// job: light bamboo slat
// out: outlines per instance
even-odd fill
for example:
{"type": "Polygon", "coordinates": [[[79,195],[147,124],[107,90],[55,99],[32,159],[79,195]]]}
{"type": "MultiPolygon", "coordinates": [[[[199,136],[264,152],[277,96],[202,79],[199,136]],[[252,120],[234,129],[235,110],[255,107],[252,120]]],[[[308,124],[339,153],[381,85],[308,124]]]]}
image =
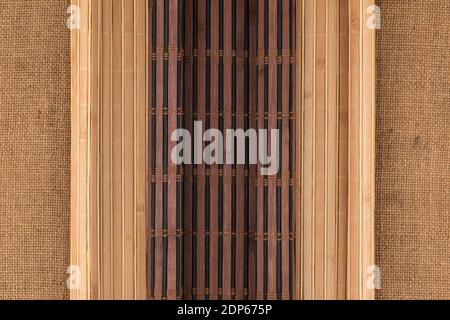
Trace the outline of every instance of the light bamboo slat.
{"type": "Polygon", "coordinates": [[[299,85],[297,89],[299,118],[297,138],[301,145],[297,152],[298,166],[301,170],[297,189],[299,206],[297,231],[299,242],[297,246],[297,297],[303,299],[374,299],[374,292],[367,287],[368,276],[367,271],[374,263],[374,197],[375,129],[374,125],[375,105],[374,101],[375,93],[375,32],[367,28],[367,8],[374,4],[374,0],[302,0],[297,10],[297,74],[299,85]]]}
{"type": "Polygon", "coordinates": [[[375,30],[367,29],[368,12],[367,8],[376,2],[372,0],[351,0],[349,4],[350,19],[351,23],[349,41],[350,71],[349,122],[349,148],[350,152],[349,167],[349,230],[348,263],[349,267],[348,274],[348,287],[347,298],[352,299],[375,299],[374,291],[368,288],[369,268],[375,264],[374,216],[375,198],[375,30]]]}
{"type": "Polygon", "coordinates": [[[81,287],[71,291],[71,299],[146,299],[146,151],[147,51],[147,0],[72,0],[73,5],[79,5],[81,16],[81,30],[72,30],[72,154],[71,263],[80,269],[81,287]]]}

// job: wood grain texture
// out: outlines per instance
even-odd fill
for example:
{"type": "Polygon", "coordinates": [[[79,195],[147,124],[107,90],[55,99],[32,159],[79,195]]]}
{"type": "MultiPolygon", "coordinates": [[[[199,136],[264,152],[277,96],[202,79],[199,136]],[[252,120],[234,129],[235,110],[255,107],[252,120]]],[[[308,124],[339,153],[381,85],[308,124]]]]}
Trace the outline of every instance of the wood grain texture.
{"type": "Polygon", "coordinates": [[[374,217],[375,199],[375,30],[367,29],[368,7],[374,4],[374,0],[350,0],[349,5],[350,18],[349,53],[350,58],[349,103],[349,191],[348,278],[348,288],[347,297],[351,299],[375,299],[374,291],[368,288],[369,268],[375,265],[374,217]]]}
{"type": "Polygon", "coordinates": [[[147,20],[147,2],[143,0],[73,0],[73,4],[80,7],[81,29],[72,31],[72,157],[71,264],[80,268],[81,287],[71,291],[71,299],[146,299],[146,174],[146,158],[147,44],[146,40],[147,20]]]}
{"type": "Polygon", "coordinates": [[[302,115],[298,122],[297,144],[302,144],[297,153],[298,166],[301,170],[297,201],[299,202],[297,231],[300,241],[297,245],[297,297],[303,299],[374,299],[374,292],[366,287],[368,268],[374,264],[374,197],[375,129],[374,125],[375,105],[375,67],[374,62],[375,32],[367,28],[367,8],[375,2],[368,0],[303,0],[297,11],[298,77],[302,83],[297,88],[298,114],[302,115]]]}

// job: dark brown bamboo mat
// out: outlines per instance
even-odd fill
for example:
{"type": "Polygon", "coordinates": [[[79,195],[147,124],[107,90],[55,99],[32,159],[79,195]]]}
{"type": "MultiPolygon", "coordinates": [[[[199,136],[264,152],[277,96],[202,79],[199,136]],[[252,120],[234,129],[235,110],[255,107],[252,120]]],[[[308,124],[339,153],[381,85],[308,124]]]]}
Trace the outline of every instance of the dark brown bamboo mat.
{"type": "MultiPolygon", "coordinates": [[[[295,224],[294,189],[295,169],[295,102],[294,98],[295,68],[294,57],[295,49],[295,0],[273,1],[250,0],[200,1],[171,2],[154,0],[150,2],[150,40],[152,56],[149,73],[150,84],[149,152],[150,156],[149,215],[149,296],[153,299],[263,299],[290,299],[294,298],[295,224]],[[199,120],[205,129],[219,129],[223,134],[228,129],[252,129],[279,130],[280,160],[278,173],[266,176],[260,174],[261,165],[228,163],[200,164],[175,167],[169,158],[174,145],[169,139],[174,129],[184,127],[191,132],[199,120]],[[177,11],[178,16],[168,14],[177,11]]],[[[241,146],[245,159],[250,159],[252,152],[250,146],[241,146]]]]}
{"type": "Polygon", "coordinates": [[[69,220],[70,216],[70,34],[66,26],[68,0],[0,0],[0,299],[68,299],[65,270],[69,266],[70,238],[69,220]]]}
{"type": "Polygon", "coordinates": [[[450,1],[434,0],[412,0],[408,1],[388,0],[379,0],[382,16],[382,28],[377,34],[377,114],[376,221],[377,262],[381,268],[382,288],[376,296],[380,299],[450,299],[450,23],[450,1]]]}

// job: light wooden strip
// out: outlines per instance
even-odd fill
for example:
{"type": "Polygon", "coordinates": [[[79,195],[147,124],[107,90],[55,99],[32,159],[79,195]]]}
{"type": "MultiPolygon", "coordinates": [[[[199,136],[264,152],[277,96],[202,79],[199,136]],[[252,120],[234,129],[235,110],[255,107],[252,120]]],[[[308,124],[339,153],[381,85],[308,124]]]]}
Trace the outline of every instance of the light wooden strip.
{"type": "MultiPolygon", "coordinates": [[[[112,56],[111,52],[112,42],[112,5],[111,1],[103,1],[102,16],[102,47],[103,51],[101,68],[103,71],[101,85],[102,91],[101,118],[101,160],[100,164],[102,171],[101,183],[100,187],[101,191],[101,196],[100,207],[106,212],[112,212],[113,205],[112,184],[112,141],[111,137],[113,128],[112,123],[112,56]]],[[[111,214],[102,216],[101,257],[101,281],[102,283],[100,295],[105,299],[112,299],[111,289],[113,285],[113,268],[112,261],[113,257],[112,250],[113,250],[112,241],[114,235],[112,225],[113,222],[111,214]]]]}
{"type": "Polygon", "coordinates": [[[99,158],[99,115],[101,89],[98,85],[101,77],[100,70],[101,64],[100,45],[99,41],[101,38],[99,33],[101,18],[101,12],[98,1],[94,1],[90,3],[90,14],[91,18],[90,27],[90,39],[89,84],[95,84],[89,87],[89,96],[88,121],[89,125],[88,130],[89,143],[88,144],[88,172],[89,186],[87,198],[89,208],[88,211],[88,220],[89,225],[88,230],[89,254],[89,281],[88,285],[90,289],[90,298],[94,299],[98,299],[99,295],[99,269],[100,265],[99,256],[99,248],[100,244],[99,239],[100,235],[99,230],[99,181],[100,177],[99,158]]]}
{"type": "Polygon", "coordinates": [[[375,104],[374,100],[375,86],[375,51],[375,31],[367,29],[367,21],[368,17],[367,8],[374,4],[374,0],[365,0],[361,1],[351,0],[350,5],[350,18],[352,22],[350,33],[350,140],[351,151],[354,156],[350,163],[349,171],[350,179],[350,192],[349,196],[356,205],[350,207],[349,260],[350,267],[348,276],[349,282],[348,299],[374,299],[374,291],[369,288],[368,284],[369,268],[374,265],[374,208],[375,172],[374,168],[375,148],[375,139],[374,135],[375,125],[375,104]]]}
{"type": "Polygon", "coordinates": [[[134,297],[134,256],[135,252],[134,241],[134,221],[135,217],[134,186],[134,159],[135,155],[134,144],[134,119],[136,110],[135,105],[135,85],[134,81],[135,73],[134,67],[135,63],[134,58],[134,1],[122,0],[123,12],[123,57],[122,55],[123,67],[122,75],[123,95],[122,117],[123,125],[123,134],[122,138],[123,146],[123,177],[123,233],[123,251],[122,255],[123,263],[123,298],[130,298],[134,297]]]}
{"type": "Polygon", "coordinates": [[[366,28],[367,7],[374,2],[370,0],[303,0],[299,9],[297,25],[301,26],[301,32],[297,31],[298,54],[297,71],[301,86],[298,90],[298,106],[301,146],[298,156],[298,164],[301,169],[300,202],[298,217],[299,248],[298,255],[298,297],[304,299],[372,299],[375,292],[366,286],[367,270],[374,262],[374,128],[375,105],[374,100],[374,31],[366,28]]]}
{"type": "Polygon", "coordinates": [[[314,212],[314,145],[315,137],[314,133],[315,111],[315,46],[315,16],[315,0],[305,0],[303,3],[303,52],[303,61],[302,65],[303,69],[302,93],[302,110],[298,114],[302,114],[302,149],[300,162],[299,166],[302,172],[302,184],[301,188],[302,194],[301,216],[302,226],[299,234],[302,240],[302,250],[299,254],[302,258],[303,263],[302,278],[302,299],[311,299],[314,294],[314,281],[315,277],[314,272],[314,212]]]}
{"type": "Polygon", "coordinates": [[[326,195],[325,191],[326,175],[325,161],[326,157],[325,143],[327,126],[326,123],[326,113],[327,109],[326,102],[326,94],[327,90],[326,83],[326,27],[327,19],[326,12],[327,0],[316,0],[315,19],[316,19],[315,32],[315,67],[314,71],[315,85],[314,97],[315,101],[314,106],[314,164],[313,168],[314,176],[314,193],[313,197],[314,205],[313,217],[314,223],[313,233],[314,241],[314,291],[313,289],[314,299],[324,299],[325,263],[325,207],[326,195]]]}
{"type": "MultiPolygon", "coordinates": [[[[79,247],[78,243],[79,218],[79,183],[78,166],[80,153],[79,124],[79,114],[80,96],[78,95],[80,82],[80,44],[81,30],[75,29],[71,31],[71,117],[72,124],[71,127],[71,196],[72,200],[71,203],[71,263],[74,265],[78,265],[79,258],[78,257],[79,247]]],[[[76,299],[78,296],[79,290],[72,290],[70,295],[71,299],[76,299]]],[[[72,0],[72,5],[79,6],[79,0],[72,0]]]]}
{"type": "Polygon", "coordinates": [[[123,83],[122,69],[123,71],[122,46],[122,0],[112,0],[113,4],[113,15],[112,19],[113,35],[112,53],[113,57],[113,120],[112,124],[113,128],[113,134],[112,136],[113,144],[113,209],[112,213],[113,219],[113,263],[114,271],[113,294],[113,299],[121,299],[123,296],[123,185],[122,181],[123,173],[123,115],[122,111],[123,83]]]}
{"type": "MultiPolygon", "coordinates": [[[[376,31],[368,29],[367,26],[363,28],[363,48],[365,49],[363,59],[363,81],[364,85],[363,98],[363,110],[364,114],[363,119],[364,125],[362,133],[364,142],[363,147],[363,210],[364,223],[363,230],[359,231],[363,234],[363,266],[375,266],[375,233],[374,229],[375,223],[375,219],[376,161],[376,137],[375,133],[376,129],[376,52],[376,31]]],[[[375,291],[368,287],[367,283],[363,290],[362,299],[371,300],[375,299],[375,291]]],[[[368,7],[375,5],[375,0],[365,0],[364,11],[365,9],[365,21],[369,20],[369,14],[368,7]]],[[[366,278],[371,277],[372,275],[366,268],[365,272],[366,278]]]]}
{"type": "Polygon", "coordinates": [[[146,299],[146,184],[145,180],[146,160],[147,42],[146,38],[147,18],[147,2],[143,0],[77,0],[72,3],[81,7],[81,29],[72,31],[72,228],[72,265],[80,267],[81,288],[71,291],[71,299],[146,299]]]}
{"type": "Polygon", "coordinates": [[[338,299],[346,299],[347,283],[347,259],[348,217],[348,118],[348,108],[349,92],[348,88],[349,78],[349,48],[348,44],[349,31],[348,0],[339,0],[339,7],[340,10],[339,17],[339,115],[338,125],[339,129],[339,145],[338,150],[339,158],[338,165],[339,163],[338,204],[338,258],[337,262],[338,284],[338,299]]]}
{"type": "Polygon", "coordinates": [[[304,17],[303,13],[304,9],[304,2],[302,1],[296,3],[296,67],[296,82],[297,86],[295,91],[296,97],[296,132],[295,136],[297,146],[295,154],[297,175],[296,180],[296,190],[295,197],[296,205],[295,207],[298,213],[296,217],[296,226],[295,230],[297,235],[296,254],[295,262],[296,264],[296,287],[295,285],[297,299],[301,299],[303,296],[302,286],[304,282],[304,270],[303,263],[305,258],[301,256],[304,251],[303,230],[303,214],[301,214],[303,206],[302,194],[303,186],[303,182],[302,184],[304,174],[301,161],[303,153],[302,151],[303,143],[303,129],[304,125],[303,118],[303,98],[304,76],[303,72],[304,58],[303,50],[304,46],[304,17]]]}
{"type": "Polygon", "coordinates": [[[351,157],[349,160],[350,190],[349,225],[349,240],[348,299],[374,299],[374,292],[368,288],[366,273],[374,263],[373,219],[374,215],[374,134],[374,114],[375,106],[373,97],[374,91],[374,31],[367,29],[366,23],[367,19],[367,7],[375,2],[367,0],[360,1],[352,0],[350,4],[350,19],[352,23],[350,29],[350,110],[349,114],[350,128],[350,137],[349,135],[351,157]]]}
{"type": "Polygon", "coordinates": [[[338,132],[339,122],[339,96],[338,92],[339,88],[339,0],[329,0],[328,4],[327,23],[327,57],[326,66],[327,81],[326,104],[327,108],[326,123],[326,193],[326,210],[325,214],[326,224],[325,230],[326,234],[325,247],[325,292],[324,294],[326,299],[338,299],[338,284],[337,280],[338,260],[339,255],[337,234],[338,224],[338,209],[337,202],[339,191],[338,187],[339,183],[339,176],[338,167],[339,159],[338,155],[339,143],[339,136],[338,132]]]}
{"type": "Polygon", "coordinates": [[[89,29],[90,9],[90,3],[86,0],[74,0],[73,4],[80,7],[80,30],[74,29],[71,34],[72,60],[72,97],[71,101],[72,117],[72,169],[71,196],[72,200],[71,205],[71,259],[72,271],[76,278],[75,283],[72,283],[71,298],[76,299],[87,299],[89,296],[89,272],[88,263],[89,259],[87,247],[88,247],[88,197],[89,184],[88,173],[88,163],[87,159],[89,150],[88,120],[89,100],[89,53],[90,33],[89,29]]]}
{"type": "Polygon", "coordinates": [[[135,257],[135,297],[139,299],[145,299],[147,292],[146,261],[147,247],[147,240],[146,231],[147,221],[146,199],[147,189],[146,179],[147,165],[146,157],[147,147],[147,115],[148,87],[147,82],[148,58],[148,35],[147,37],[148,23],[147,17],[148,11],[148,1],[134,0],[135,2],[135,49],[135,68],[134,72],[135,76],[135,140],[135,170],[134,174],[135,180],[135,246],[136,250],[135,257]]]}
{"type": "Polygon", "coordinates": [[[359,155],[360,137],[359,133],[360,127],[360,116],[359,111],[360,97],[360,83],[361,79],[359,70],[360,66],[360,1],[350,0],[349,5],[350,19],[351,23],[350,28],[350,49],[349,53],[350,57],[350,77],[349,88],[350,92],[349,111],[349,193],[352,197],[349,201],[348,249],[349,253],[348,258],[348,267],[347,271],[348,279],[348,289],[347,296],[351,298],[360,296],[359,266],[360,258],[359,254],[360,240],[358,236],[360,227],[360,183],[359,178],[360,174],[359,167],[359,155]]]}

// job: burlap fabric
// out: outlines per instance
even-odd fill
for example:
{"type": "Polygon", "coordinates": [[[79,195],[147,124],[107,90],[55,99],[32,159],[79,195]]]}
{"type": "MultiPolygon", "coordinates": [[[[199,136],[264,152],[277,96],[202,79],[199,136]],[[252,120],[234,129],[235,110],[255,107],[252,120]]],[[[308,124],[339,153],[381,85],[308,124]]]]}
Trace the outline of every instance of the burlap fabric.
{"type": "Polygon", "coordinates": [[[376,296],[380,299],[427,299],[450,298],[450,22],[450,0],[411,0],[407,1],[389,0],[378,0],[382,15],[382,28],[377,34],[377,105],[376,228],[377,262],[381,268],[382,288],[376,296]]]}
{"type": "Polygon", "coordinates": [[[69,264],[70,240],[69,218],[70,214],[70,34],[65,25],[67,17],[66,12],[69,0],[0,0],[0,299],[58,299],[69,298],[65,283],[66,276],[65,271],[69,264]]]}

